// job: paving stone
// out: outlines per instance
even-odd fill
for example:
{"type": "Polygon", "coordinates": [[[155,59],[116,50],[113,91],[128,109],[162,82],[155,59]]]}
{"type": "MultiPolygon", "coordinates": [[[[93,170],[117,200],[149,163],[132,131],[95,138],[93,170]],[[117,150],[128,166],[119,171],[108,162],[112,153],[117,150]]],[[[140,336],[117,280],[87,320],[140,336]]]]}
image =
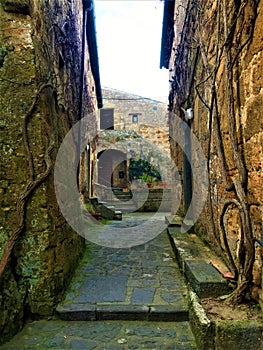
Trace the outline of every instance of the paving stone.
{"type": "Polygon", "coordinates": [[[159,283],[160,282],[155,279],[147,279],[145,278],[141,280],[140,288],[141,287],[158,287],[159,283]]]}
{"type": "Polygon", "coordinates": [[[61,347],[61,348],[66,346],[66,342],[65,338],[61,336],[56,336],[56,334],[53,338],[53,339],[46,341],[44,344],[48,349],[57,347],[61,347]]]}
{"type": "Polygon", "coordinates": [[[73,339],[71,342],[71,349],[74,350],[91,350],[97,347],[97,343],[95,342],[91,342],[79,339],[73,339]]]}
{"type": "Polygon", "coordinates": [[[188,322],[158,322],[136,321],[107,321],[85,322],[74,321],[68,322],[59,320],[47,321],[42,320],[40,321],[35,321],[29,325],[26,325],[22,332],[15,336],[12,341],[0,347],[1,350],[37,350],[35,349],[45,350],[49,349],[56,350],[81,350],[94,349],[98,350],[109,349],[128,349],[160,349],[164,350],[169,349],[183,349],[194,350],[194,339],[188,322]],[[60,329],[58,334],[50,329],[50,322],[54,323],[54,328],[60,329]],[[37,331],[40,338],[34,341],[34,335],[37,331]]]}
{"type": "MultiPolygon", "coordinates": [[[[29,324],[11,342],[0,348],[0,350],[42,350],[51,349],[60,350],[99,349],[123,349],[158,349],[191,350],[195,349],[193,336],[188,322],[188,310],[183,295],[187,289],[180,275],[178,265],[172,258],[172,248],[167,234],[162,233],[152,241],[140,246],[127,249],[118,249],[103,247],[88,242],[86,253],[67,293],[66,300],[57,307],[57,314],[62,319],[49,321],[36,321],[29,324]]],[[[137,214],[134,214],[130,223],[134,224],[137,214]]]]}
{"type": "Polygon", "coordinates": [[[93,275],[91,274],[97,275],[95,274],[100,274],[102,271],[99,269],[93,266],[88,264],[89,265],[85,265],[81,267],[81,271],[85,274],[89,275],[89,274],[93,275]]]}
{"type": "MultiPolygon", "coordinates": [[[[180,275],[178,264],[173,261],[172,256],[173,253],[168,235],[164,232],[151,241],[145,244],[127,249],[118,249],[102,247],[89,243],[87,252],[88,256],[84,256],[83,263],[87,272],[93,272],[89,274],[83,272],[83,265],[81,265],[72,282],[72,286],[67,298],[73,305],[95,304],[95,308],[97,311],[102,303],[111,303],[117,305],[131,303],[131,305],[149,304],[156,305],[163,304],[163,306],[179,302],[177,297],[173,294],[175,290],[184,294],[186,289],[184,282],[180,275]],[[169,261],[162,261],[167,258],[169,261]]],[[[88,317],[94,319],[94,312],[87,314],[87,310],[78,309],[82,314],[79,319],[84,319],[88,317]]],[[[128,306],[126,315],[122,310],[120,314],[123,319],[127,315],[134,319],[136,312],[131,313],[128,306]]],[[[73,319],[77,316],[73,312],[74,306],[66,316],[73,319]]],[[[138,214],[129,219],[129,224],[137,221],[138,214]]],[[[111,307],[108,316],[111,320],[114,314],[111,307]]],[[[104,309],[103,318],[107,318],[104,309]]],[[[96,318],[100,314],[96,311],[96,318]]],[[[142,315],[141,319],[146,316],[142,315]]]]}
{"type": "Polygon", "coordinates": [[[127,280],[127,276],[98,276],[94,277],[88,277],[85,281],[83,285],[80,290],[79,295],[76,299],[77,303],[102,302],[118,302],[125,301],[126,284],[127,280]]]}
{"type": "Polygon", "coordinates": [[[174,303],[179,301],[183,301],[184,298],[182,294],[180,293],[182,292],[162,292],[161,295],[162,299],[163,299],[169,303],[174,303]]]}
{"type": "Polygon", "coordinates": [[[135,288],[132,295],[131,299],[131,303],[136,304],[141,303],[145,304],[149,304],[152,303],[154,294],[155,292],[155,288],[135,288]]]}

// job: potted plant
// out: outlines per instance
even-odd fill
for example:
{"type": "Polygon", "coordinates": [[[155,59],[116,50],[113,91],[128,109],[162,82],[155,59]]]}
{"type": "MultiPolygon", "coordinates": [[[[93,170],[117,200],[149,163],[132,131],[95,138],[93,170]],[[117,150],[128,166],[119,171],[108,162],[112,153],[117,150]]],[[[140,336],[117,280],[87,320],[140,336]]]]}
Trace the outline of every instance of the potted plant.
{"type": "Polygon", "coordinates": [[[148,188],[152,188],[153,187],[155,183],[155,179],[151,176],[149,174],[143,173],[143,175],[139,178],[141,179],[147,184],[148,188]]]}

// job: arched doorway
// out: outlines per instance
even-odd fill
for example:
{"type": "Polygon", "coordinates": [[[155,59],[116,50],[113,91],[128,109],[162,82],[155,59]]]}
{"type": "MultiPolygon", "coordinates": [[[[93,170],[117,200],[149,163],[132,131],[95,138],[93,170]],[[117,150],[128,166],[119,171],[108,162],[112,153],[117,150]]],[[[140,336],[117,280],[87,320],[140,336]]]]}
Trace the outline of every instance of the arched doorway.
{"type": "Polygon", "coordinates": [[[116,188],[128,188],[128,169],[127,158],[126,154],[120,151],[112,149],[108,149],[98,153],[97,157],[98,163],[98,183],[107,187],[116,188]]]}

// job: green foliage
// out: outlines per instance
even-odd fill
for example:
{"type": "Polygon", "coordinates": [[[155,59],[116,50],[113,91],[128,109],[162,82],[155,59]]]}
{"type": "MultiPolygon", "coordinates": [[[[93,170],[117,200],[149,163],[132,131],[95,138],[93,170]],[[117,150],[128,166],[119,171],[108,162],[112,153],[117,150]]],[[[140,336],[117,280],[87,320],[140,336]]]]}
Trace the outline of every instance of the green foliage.
{"type": "Polygon", "coordinates": [[[145,173],[139,178],[142,179],[145,183],[149,184],[154,185],[155,181],[155,179],[150,175],[145,173]]]}
{"type": "MultiPolygon", "coordinates": [[[[161,180],[161,176],[158,170],[152,165],[148,162],[142,159],[136,160],[133,157],[130,161],[129,174],[130,182],[134,179],[142,179],[146,182],[146,177],[148,174],[148,180],[150,180],[150,178],[158,180],[161,180]]],[[[151,184],[151,181],[147,182],[151,184]]]]}

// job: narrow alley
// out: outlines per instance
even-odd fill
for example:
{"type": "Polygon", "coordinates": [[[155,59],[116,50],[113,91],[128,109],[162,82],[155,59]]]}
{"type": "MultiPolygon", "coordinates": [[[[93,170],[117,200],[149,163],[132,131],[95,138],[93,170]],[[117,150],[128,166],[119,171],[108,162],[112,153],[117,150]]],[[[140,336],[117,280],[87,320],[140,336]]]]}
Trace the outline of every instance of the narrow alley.
{"type": "MultiPolygon", "coordinates": [[[[27,324],[23,331],[16,336],[8,343],[0,347],[1,350],[34,350],[55,349],[59,350],[118,349],[161,349],[192,350],[196,349],[194,338],[190,328],[188,311],[187,290],[185,282],[175,258],[167,232],[166,230],[153,240],[145,244],[127,249],[119,249],[103,247],[87,242],[85,253],[62,303],[56,308],[56,316],[47,321],[35,321],[27,324]]],[[[124,215],[123,220],[110,223],[115,226],[123,227],[132,226],[136,231],[136,225],[140,224],[142,220],[147,220],[152,213],[134,213],[124,215]]],[[[158,219],[164,220],[164,212],[158,219]]]]}
{"type": "Polygon", "coordinates": [[[0,0],[0,320],[0,350],[129,350],[263,350],[263,52],[263,0],[106,0],[0,0]]]}

